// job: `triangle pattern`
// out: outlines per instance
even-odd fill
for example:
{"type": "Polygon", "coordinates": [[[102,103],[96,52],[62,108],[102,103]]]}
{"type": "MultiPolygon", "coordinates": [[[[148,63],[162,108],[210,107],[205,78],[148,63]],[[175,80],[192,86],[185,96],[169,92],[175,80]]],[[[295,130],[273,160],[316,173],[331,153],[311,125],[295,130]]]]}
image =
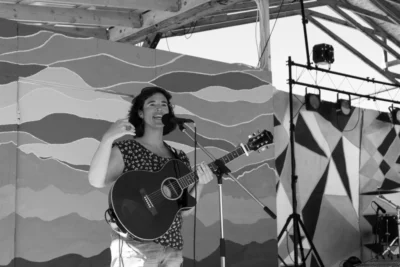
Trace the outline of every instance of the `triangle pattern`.
{"type": "Polygon", "coordinates": [[[337,142],[339,141],[342,135],[343,134],[334,127],[332,125],[329,121],[327,121],[318,114],[315,114],[315,117],[318,124],[320,130],[324,138],[328,144],[330,152],[331,151],[333,151],[334,147],[336,147],[337,142]]]}
{"type": "MultiPolygon", "coordinates": [[[[328,121],[330,121],[335,128],[342,132],[345,128],[351,116],[346,116],[336,112],[336,103],[328,102],[323,101],[318,111],[318,113],[328,121]]],[[[354,110],[354,108],[351,109],[351,115],[354,110]]]]}
{"type": "Polygon", "coordinates": [[[316,185],[317,185],[325,171],[329,163],[329,159],[321,156],[311,151],[304,147],[297,144],[296,147],[296,174],[298,177],[297,187],[298,189],[299,210],[306,204],[316,185]]]}
{"type": "MultiPolygon", "coordinates": [[[[333,141],[327,139],[327,135],[326,132],[322,131],[322,130],[319,123],[318,124],[318,119],[320,120],[321,118],[317,113],[313,112],[304,112],[303,111],[302,116],[310,131],[311,131],[314,138],[320,148],[324,151],[325,155],[330,155],[332,150],[331,147],[328,143],[328,141],[333,141]]],[[[338,134],[336,142],[340,139],[341,135],[337,130],[338,134]]],[[[332,134],[334,133],[329,133],[328,136],[332,134]]]]}
{"type": "MultiPolygon", "coordinates": [[[[334,200],[341,200],[339,201],[327,201],[327,196],[324,196],[321,207],[318,223],[315,232],[314,243],[322,259],[335,259],[340,258],[344,259],[348,255],[349,251],[354,251],[360,248],[360,240],[361,240],[359,228],[349,225],[348,220],[341,214],[347,212],[338,213],[339,208],[331,204],[331,202],[338,203],[340,206],[340,201],[347,201],[349,207],[352,208],[348,197],[336,196],[328,196],[334,200]],[[333,258],[332,255],[336,255],[333,258]]],[[[352,211],[354,221],[358,221],[358,217],[354,211],[352,211]]],[[[329,266],[333,266],[330,263],[329,266]]]]}
{"type": "Polygon", "coordinates": [[[334,210],[341,215],[346,222],[353,227],[355,231],[359,231],[359,225],[358,210],[353,209],[353,208],[350,201],[348,197],[338,196],[332,196],[334,195],[328,196],[326,195],[324,196],[326,203],[327,206],[329,202],[330,208],[332,210],[334,210]]]}
{"type": "Polygon", "coordinates": [[[391,119],[389,115],[389,113],[381,112],[376,118],[376,120],[382,121],[383,122],[392,123],[391,119]]]}
{"type": "Polygon", "coordinates": [[[298,118],[295,130],[295,141],[296,143],[305,147],[319,155],[326,157],[325,153],[324,152],[320,147],[314,138],[304,119],[301,114],[298,117],[298,118]]]}
{"type": "Polygon", "coordinates": [[[400,184],[394,181],[387,178],[386,177],[381,186],[381,189],[390,190],[396,189],[400,188],[400,184]]]}
{"type": "Polygon", "coordinates": [[[364,127],[363,132],[363,139],[368,138],[369,140],[376,148],[379,147],[386,137],[392,130],[392,128],[389,124],[377,121],[373,121],[371,125],[364,127]]]}
{"type": "Polygon", "coordinates": [[[330,165],[329,170],[327,182],[327,184],[325,188],[325,195],[332,195],[347,196],[347,193],[345,189],[342,181],[336,167],[335,163],[331,160],[329,164],[330,165]]]}
{"type": "Polygon", "coordinates": [[[361,109],[357,108],[356,111],[351,116],[346,126],[343,131],[343,136],[356,147],[359,148],[360,146],[360,138],[361,138],[360,134],[360,130],[362,126],[362,123],[360,123],[363,119],[363,112],[361,112],[361,109]]]}
{"type": "Polygon", "coordinates": [[[397,135],[394,128],[392,128],[378,148],[378,150],[383,156],[386,155],[386,154],[390,147],[393,142],[397,136],[397,135]]]}
{"type": "Polygon", "coordinates": [[[304,225],[306,230],[309,234],[310,239],[313,240],[316,227],[320,213],[320,209],[325,189],[328,175],[329,163],[323,175],[312,193],[302,211],[302,213],[304,220],[304,225]]]}
{"type": "Polygon", "coordinates": [[[310,265],[310,267],[321,267],[315,257],[313,253],[312,255],[310,265]]]}
{"type": "Polygon", "coordinates": [[[278,208],[279,206],[276,222],[277,220],[277,228],[279,232],[281,231],[286,222],[293,210],[291,200],[287,194],[284,187],[283,186],[281,182],[276,195],[276,204],[278,208]]]}
{"type": "Polygon", "coordinates": [[[288,146],[286,146],[286,147],[278,157],[276,157],[275,162],[275,166],[278,173],[279,178],[280,177],[285,163],[286,155],[288,148],[288,146]]]}
{"type": "Polygon", "coordinates": [[[332,154],[332,158],[335,163],[337,169],[342,180],[343,184],[350,199],[352,199],[352,196],[350,188],[349,178],[346,171],[347,170],[346,163],[344,155],[343,143],[342,138],[338,143],[332,154]]]}
{"type": "Polygon", "coordinates": [[[358,215],[359,205],[359,176],[359,148],[352,143],[345,137],[342,138],[343,143],[344,157],[346,164],[346,174],[353,179],[348,178],[349,183],[352,202],[354,209],[358,215]]]}
{"type": "Polygon", "coordinates": [[[281,125],[280,121],[276,118],[275,113],[273,117],[274,119],[274,127],[277,126],[281,125]]]}

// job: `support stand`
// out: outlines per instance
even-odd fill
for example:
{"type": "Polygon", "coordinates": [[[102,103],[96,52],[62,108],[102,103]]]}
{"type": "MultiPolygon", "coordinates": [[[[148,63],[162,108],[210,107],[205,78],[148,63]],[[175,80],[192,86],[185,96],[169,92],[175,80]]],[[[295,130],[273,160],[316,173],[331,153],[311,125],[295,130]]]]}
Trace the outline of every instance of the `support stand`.
{"type": "MultiPolygon", "coordinates": [[[[299,214],[297,212],[297,196],[296,187],[297,181],[295,156],[294,135],[295,130],[293,112],[293,103],[292,80],[292,62],[290,56],[288,61],[289,71],[289,98],[290,120],[290,140],[291,162],[291,178],[292,200],[292,204],[293,212],[288,218],[278,237],[278,243],[287,229],[291,220],[293,220],[293,226],[294,236],[293,240],[294,252],[294,266],[305,266],[306,257],[304,256],[304,252],[301,240],[300,225],[311,247],[311,249],[308,255],[313,252],[320,266],[323,267],[323,263],[314,245],[307,232],[299,214]],[[301,265],[299,265],[298,260],[298,247],[299,245],[301,256],[301,265]]],[[[280,256],[279,258],[286,266],[287,266],[280,256]]]]}
{"type": "MultiPolygon", "coordinates": [[[[222,195],[223,197],[222,190],[222,176],[227,175],[231,178],[250,196],[262,207],[264,211],[268,214],[274,219],[276,219],[276,215],[247,189],[232,175],[230,171],[223,162],[219,159],[217,160],[208,150],[204,148],[201,144],[197,143],[198,147],[209,157],[210,157],[217,167],[217,170],[213,172],[216,174],[218,180],[219,192],[219,200],[220,222],[220,261],[221,267],[225,267],[225,258],[226,260],[225,247],[224,231],[223,222],[223,206],[222,195]]],[[[187,135],[190,139],[195,140],[191,135],[187,133],[185,126],[182,124],[178,125],[178,128],[187,135]]]]}
{"type": "Polygon", "coordinates": [[[390,253],[394,255],[394,254],[391,250],[391,245],[392,247],[396,240],[398,240],[398,251],[397,255],[399,255],[400,257],[400,206],[399,206],[380,194],[378,197],[379,198],[387,203],[391,206],[396,209],[397,213],[397,222],[398,234],[397,239],[393,240],[394,241],[390,244],[388,244],[388,246],[386,250],[382,253],[382,256],[388,252],[390,251],[390,253]]]}
{"type": "Polygon", "coordinates": [[[222,180],[223,182],[222,176],[231,172],[221,160],[216,160],[215,163],[217,167],[218,168],[216,174],[215,172],[218,181],[219,195],[219,200],[220,220],[220,262],[221,266],[225,266],[226,249],[224,234],[223,215],[223,211],[222,206],[223,208],[222,195],[222,180]]]}

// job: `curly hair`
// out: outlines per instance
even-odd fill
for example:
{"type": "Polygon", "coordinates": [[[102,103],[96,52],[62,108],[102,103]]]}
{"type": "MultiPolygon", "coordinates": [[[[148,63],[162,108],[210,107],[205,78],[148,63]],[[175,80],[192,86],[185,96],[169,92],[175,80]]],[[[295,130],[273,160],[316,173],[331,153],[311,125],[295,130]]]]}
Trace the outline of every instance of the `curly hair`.
{"type": "MultiPolygon", "coordinates": [[[[167,98],[169,114],[174,115],[173,107],[170,101],[172,97],[171,94],[164,89],[160,87],[153,86],[151,87],[146,87],[141,90],[140,94],[135,97],[132,101],[132,105],[128,114],[128,118],[130,123],[135,127],[136,133],[136,137],[141,137],[144,133],[144,121],[139,115],[139,111],[142,111],[144,103],[147,99],[157,93],[163,94],[167,98]]],[[[169,123],[163,127],[163,135],[166,135],[175,130],[177,125],[174,123],[169,123]]]]}

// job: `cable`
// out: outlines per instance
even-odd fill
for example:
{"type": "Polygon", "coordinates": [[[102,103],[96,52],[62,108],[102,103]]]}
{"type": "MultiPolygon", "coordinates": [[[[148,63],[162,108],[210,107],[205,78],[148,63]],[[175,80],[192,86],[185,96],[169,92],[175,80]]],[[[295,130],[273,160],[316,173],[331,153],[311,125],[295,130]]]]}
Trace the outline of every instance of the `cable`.
{"type": "Polygon", "coordinates": [[[358,118],[356,123],[354,127],[353,128],[349,130],[344,130],[343,128],[343,132],[349,132],[354,130],[358,124],[360,120],[360,118],[361,108],[358,108],[359,110],[358,118]]]}
{"type": "Polygon", "coordinates": [[[190,39],[197,25],[197,21],[193,22],[192,22],[188,31],[189,32],[185,32],[185,28],[184,31],[184,36],[186,39],[190,39]],[[186,36],[186,34],[187,34],[190,33],[189,37],[186,36]]]}
{"type": "MultiPolygon", "coordinates": [[[[265,45],[260,56],[259,57],[258,64],[256,64],[260,67],[261,67],[260,65],[261,59],[264,54],[267,47],[269,43],[269,41],[271,37],[277,22],[278,21],[282,6],[283,6],[284,2],[284,0],[282,0],[280,4],[280,5],[276,20],[275,21],[272,29],[269,35],[265,45]]],[[[256,0],[257,5],[259,10],[262,10],[262,0],[261,3],[256,0]]],[[[261,13],[260,14],[260,20],[263,17],[261,13]]],[[[260,28],[261,30],[261,25],[263,24],[260,24],[260,28]]],[[[259,30],[261,31],[259,32],[265,32],[263,31],[259,30]]]]}
{"type": "Polygon", "coordinates": [[[169,52],[171,52],[168,41],[168,38],[167,37],[165,38],[167,46],[169,52]]]}

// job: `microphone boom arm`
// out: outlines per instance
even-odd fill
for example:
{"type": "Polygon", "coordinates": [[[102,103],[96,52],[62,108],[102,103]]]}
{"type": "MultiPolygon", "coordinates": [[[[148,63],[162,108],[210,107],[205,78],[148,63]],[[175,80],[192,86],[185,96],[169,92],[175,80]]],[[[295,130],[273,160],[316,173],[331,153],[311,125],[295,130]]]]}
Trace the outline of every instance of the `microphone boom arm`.
{"type": "MultiPolygon", "coordinates": [[[[267,214],[274,219],[276,219],[276,215],[266,206],[256,197],[246,188],[229,172],[224,174],[228,175],[234,181],[250,196],[260,205],[267,214]]],[[[209,157],[213,160],[211,161],[216,161],[217,159],[206,149],[200,144],[197,142],[198,147],[209,157]]],[[[191,135],[187,133],[186,128],[187,127],[194,132],[194,130],[186,125],[186,127],[182,124],[183,125],[179,125],[179,127],[183,133],[184,132],[189,138],[191,138],[193,141],[194,139],[191,135]]]]}

